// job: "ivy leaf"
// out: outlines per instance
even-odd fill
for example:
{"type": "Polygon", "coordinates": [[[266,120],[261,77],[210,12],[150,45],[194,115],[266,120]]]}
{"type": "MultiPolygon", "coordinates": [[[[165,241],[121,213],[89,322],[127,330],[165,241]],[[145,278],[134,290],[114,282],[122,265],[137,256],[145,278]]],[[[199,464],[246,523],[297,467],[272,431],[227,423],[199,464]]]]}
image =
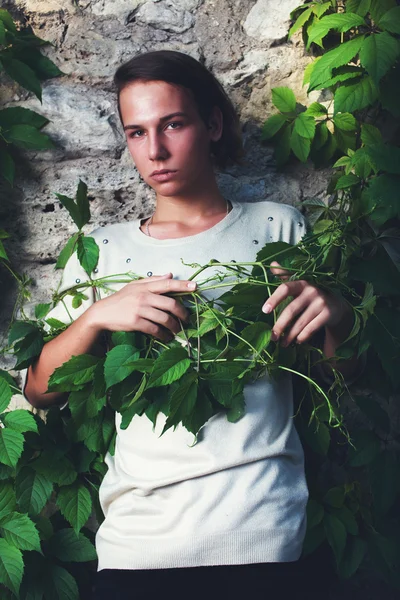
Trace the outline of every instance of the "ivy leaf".
{"type": "Polygon", "coordinates": [[[339,508],[330,508],[330,512],[340,520],[345,527],[347,532],[351,535],[358,535],[359,531],[358,524],[352,511],[347,508],[347,507],[343,505],[339,508]]]}
{"type": "Polygon", "coordinates": [[[168,416],[161,435],[162,435],[170,428],[176,425],[192,412],[197,401],[198,389],[198,375],[196,371],[192,370],[183,375],[179,382],[179,384],[172,392],[170,398],[170,408],[168,416]]]}
{"type": "Polygon", "coordinates": [[[245,413],[245,400],[244,396],[243,391],[241,391],[233,397],[229,407],[227,411],[227,420],[230,422],[235,423],[243,417],[245,413]]]}
{"type": "Polygon", "coordinates": [[[311,143],[310,139],[300,136],[294,128],[291,135],[291,148],[298,159],[303,162],[307,161],[310,151],[311,147],[311,143]]]}
{"type": "Polygon", "coordinates": [[[6,9],[0,9],[0,19],[3,23],[8,31],[12,32],[13,33],[17,33],[17,30],[15,24],[11,15],[6,9]]]}
{"type": "Polygon", "coordinates": [[[371,0],[347,0],[345,7],[346,12],[353,13],[357,14],[363,17],[369,12],[371,4],[371,0]]]}
{"type": "Polygon", "coordinates": [[[359,15],[352,13],[337,13],[335,14],[327,15],[318,21],[310,28],[308,40],[307,49],[309,49],[311,43],[324,37],[328,34],[331,28],[343,33],[355,27],[358,27],[365,24],[365,20],[359,15]]]}
{"type": "Polygon", "coordinates": [[[56,269],[64,268],[66,265],[69,259],[75,251],[77,247],[77,242],[80,237],[79,231],[69,238],[67,243],[61,252],[56,263],[55,268],[56,269]]]}
{"type": "Polygon", "coordinates": [[[35,306],[35,318],[39,320],[44,318],[48,313],[51,307],[51,303],[40,303],[35,306]]]}
{"type": "Polygon", "coordinates": [[[346,543],[347,535],[346,529],[340,520],[336,517],[328,513],[326,513],[323,520],[324,524],[324,528],[328,542],[332,549],[334,553],[337,565],[339,564],[342,558],[346,543]]]}
{"type": "Polygon", "coordinates": [[[342,508],[345,496],[345,491],[344,486],[337,486],[331,489],[324,495],[323,501],[331,507],[342,508]]]}
{"type": "Polygon", "coordinates": [[[400,53],[400,47],[398,41],[388,33],[385,32],[371,35],[364,40],[361,47],[359,55],[361,64],[367,71],[372,78],[375,84],[378,85],[380,80],[394,64],[400,53]]]}
{"type": "Polygon", "coordinates": [[[396,6],[384,14],[379,21],[379,27],[384,30],[389,31],[396,34],[400,34],[400,6],[396,6]]]}
{"type": "Polygon", "coordinates": [[[88,275],[90,275],[98,264],[99,254],[99,248],[94,238],[89,236],[79,236],[77,243],[77,251],[78,259],[81,265],[88,275]]]}
{"type": "Polygon", "coordinates": [[[168,385],[181,378],[185,372],[190,368],[190,361],[186,350],[182,348],[173,348],[164,351],[155,361],[152,372],[151,371],[147,388],[162,386],[168,385]]]}
{"type": "Polygon", "coordinates": [[[77,534],[70,529],[62,529],[57,531],[49,541],[48,544],[48,548],[50,553],[63,562],[86,562],[96,560],[97,556],[95,548],[86,536],[81,533],[77,534]]]}
{"type": "Polygon", "coordinates": [[[368,146],[367,151],[376,170],[381,170],[392,174],[396,174],[400,175],[400,148],[392,145],[379,144],[376,144],[368,146]]]}
{"type": "Polygon", "coordinates": [[[271,89],[272,95],[272,101],[275,106],[283,113],[291,113],[295,112],[296,108],[296,100],[295,96],[293,92],[290,88],[286,87],[277,87],[271,89]]]}
{"type": "Polygon", "coordinates": [[[334,98],[334,108],[335,114],[339,112],[354,112],[371,105],[378,99],[379,94],[378,90],[370,76],[366,76],[356,83],[352,84],[346,84],[340,87],[336,92],[334,98]]]}
{"type": "Polygon", "coordinates": [[[42,475],[50,481],[58,484],[59,485],[69,485],[76,479],[77,474],[70,460],[59,450],[55,448],[52,448],[45,452],[44,452],[29,465],[38,473],[42,475]]]}
{"type": "Polygon", "coordinates": [[[333,69],[332,77],[320,84],[315,87],[314,90],[322,90],[322,89],[336,86],[337,83],[342,83],[351,79],[361,78],[365,74],[365,70],[361,67],[351,65],[347,65],[349,66],[345,66],[333,69]]]}
{"type": "Polygon", "coordinates": [[[281,114],[277,114],[270,116],[263,126],[261,134],[261,140],[267,140],[273,137],[283,126],[287,122],[285,116],[281,114]]]}
{"type": "Polygon", "coordinates": [[[313,6],[310,6],[310,7],[303,11],[290,29],[288,35],[288,39],[307,22],[310,17],[313,13],[313,6]]]}
{"type": "MultiPolygon", "coordinates": [[[[340,45],[336,48],[329,51],[320,58],[315,64],[310,77],[310,84],[308,89],[308,93],[315,89],[318,85],[322,84],[331,78],[332,69],[346,65],[358,54],[364,39],[362,35],[340,45]]],[[[353,112],[350,110],[342,110],[339,112],[353,112]]]]}
{"type": "Polygon", "coordinates": [[[9,482],[3,483],[3,481],[0,485],[0,518],[4,517],[14,511],[16,507],[16,498],[14,488],[9,482]]]}
{"type": "Polygon", "coordinates": [[[277,166],[281,167],[286,164],[289,158],[290,154],[291,126],[287,125],[280,130],[277,136],[276,141],[274,152],[274,157],[276,161],[277,166]]]}
{"type": "MultiPolygon", "coordinates": [[[[373,314],[367,322],[363,335],[365,340],[372,344],[381,362],[384,369],[389,376],[394,387],[400,387],[400,373],[398,367],[399,344],[400,334],[400,319],[398,311],[393,308],[385,308],[377,307],[373,314]]],[[[394,281],[394,287],[399,294],[399,281],[394,281]]],[[[386,277],[385,272],[382,277],[386,277]]]]}
{"type": "Polygon", "coordinates": [[[26,515],[14,512],[0,519],[0,530],[5,540],[16,547],[22,550],[35,550],[41,553],[39,534],[32,520],[26,515]]]}
{"type": "Polygon", "coordinates": [[[3,135],[7,141],[23,149],[30,150],[36,150],[49,149],[54,147],[54,145],[50,138],[36,128],[30,125],[12,125],[8,130],[3,131],[3,135]]]}
{"type": "Polygon", "coordinates": [[[21,433],[25,433],[27,431],[32,431],[38,433],[37,424],[32,414],[28,410],[22,409],[16,409],[7,413],[4,418],[4,422],[7,427],[13,430],[21,433]]]}
{"type": "Polygon", "coordinates": [[[4,69],[11,78],[26,89],[33,92],[41,102],[42,100],[41,85],[39,80],[34,71],[20,60],[13,58],[5,60],[2,56],[2,64],[4,69]]]}
{"type": "Polygon", "coordinates": [[[24,512],[32,516],[39,514],[49,499],[53,489],[53,484],[44,476],[29,467],[25,467],[18,472],[15,482],[16,496],[19,507],[24,512]]]}
{"type": "MultiPolygon", "coordinates": [[[[13,159],[6,149],[0,146],[0,170],[1,174],[8,183],[12,186],[14,181],[15,171],[15,164],[13,159]]],[[[2,249],[0,252],[0,256],[8,260],[6,253],[5,253],[3,245],[1,243],[2,249]]]]}
{"type": "Polygon", "coordinates": [[[72,356],[71,359],[56,369],[49,378],[48,391],[53,391],[66,392],[78,390],[93,379],[93,375],[100,358],[98,357],[86,354],[82,354],[77,356],[72,356]]]}
{"type": "Polygon", "coordinates": [[[333,119],[335,126],[344,131],[356,131],[357,127],[357,122],[354,116],[349,113],[337,113],[333,119]]]}
{"type": "Polygon", "coordinates": [[[76,196],[76,205],[79,213],[82,226],[88,223],[90,219],[90,211],[89,202],[87,194],[87,184],[81,180],[79,180],[76,196]]]}
{"type": "Polygon", "coordinates": [[[365,430],[355,431],[353,438],[355,449],[350,446],[349,453],[349,465],[353,467],[358,467],[370,464],[380,452],[380,443],[379,439],[374,432],[365,430]]]}
{"type": "Polygon", "coordinates": [[[390,10],[396,6],[396,0],[371,0],[370,12],[372,20],[379,25],[381,20],[385,14],[390,10]]]}
{"type": "Polygon", "coordinates": [[[0,582],[10,590],[18,597],[24,569],[24,565],[21,551],[14,546],[9,544],[5,539],[0,538],[0,582]]]}
{"type": "Polygon", "coordinates": [[[123,344],[115,347],[107,353],[104,366],[104,373],[106,384],[106,389],[108,389],[112,386],[126,379],[135,369],[135,365],[131,364],[138,359],[141,353],[135,348],[130,345],[123,344]]]}
{"type": "Polygon", "coordinates": [[[0,127],[5,128],[9,127],[12,125],[29,125],[37,129],[39,129],[49,123],[49,120],[45,117],[32,110],[22,107],[7,107],[7,108],[0,110],[0,127]]]}
{"type": "Polygon", "coordinates": [[[319,117],[323,117],[328,113],[327,108],[323,105],[317,102],[313,102],[306,110],[303,114],[318,118],[319,117]]]}
{"type": "Polygon", "coordinates": [[[46,576],[44,580],[45,598],[50,598],[53,600],[79,600],[79,593],[76,581],[67,570],[55,564],[50,564],[49,568],[46,572],[46,576]]]}
{"type": "MultiPolygon", "coordinates": [[[[270,341],[271,337],[271,329],[270,325],[264,322],[257,322],[249,325],[244,328],[240,334],[243,339],[251,344],[255,348],[258,353],[265,349],[268,345],[270,341]]],[[[242,341],[241,340],[236,348],[242,350],[247,348],[249,351],[253,352],[249,346],[242,341]]]]}
{"type": "Polygon", "coordinates": [[[361,126],[361,140],[364,145],[371,145],[382,144],[383,142],[382,134],[378,128],[374,126],[369,124],[363,123],[361,126]]]}
{"type": "Polygon", "coordinates": [[[62,513],[67,520],[71,525],[77,535],[90,516],[92,505],[92,500],[88,489],[81,482],[77,481],[75,483],[60,488],[56,502],[62,513]]]}
{"type": "Polygon", "coordinates": [[[7,429],[0,428],[0,462],[8,466],[15,467],[23,451],[24,438],[21,433],[7,429]]]}
{"type": "Polygon", "coordinates": [[[316,123],[314,117],[309,115],[305,113],[300,113],[294,122],[294,131],[300,136],[307,139],[312,140],[315,134],[316,123]]]}
{"type": "Polygon", "coordinates": [[[0,413],[5,411],[9,405],[10,402],[12,397],[13,393],[9,384],[5,379],[5,378],[0,375],[0,413]]]}
{"type": "Polygon", "coordinates": [[[371,423],[371,425],[379,427],[385,431],[386,433],[390,433],[391,426],[390,425],[390,420],[388,414],[377,401],[367,396],[355,396],[355,400],[359,408],[367,417],[371,423]]]}
{"type": "Polygon", "coordinates": [[[307,528],[311,529],[315,527],[320,524],[323,518],[324,514],[324,507],[318,502],[310,496],[308,500],[306,509],[307,517],[307,528]]]}
{"type": "Polygon", "coordinates": [[[351,173],[347,174],[349,175],[345,175],[341,177],[340,177],[336,184],[335,189],[339,190],[340,189],[346,189],[351,187],[360,183],[360,178],[355,175],[351,173]]]}
{"type": "Polygon", "coordinates": [[[393,175],[382,174],[370,181],[367,192],[371,199],[375,205],[375,209],[370,218],[379,226],[383,225],[387,220],[400,215],[400,199],[399,194],[400,178],[393,175]]]}
{"type": "Polygon", "coordinates": [[[367,546],[365,541],[358,537],[352,537],[347,540],[346,547],[343,554],[342,559],[339,565],[339,575],[345,579],[349,579],[357,570],[361,564],[366,553],[367,546]]]}

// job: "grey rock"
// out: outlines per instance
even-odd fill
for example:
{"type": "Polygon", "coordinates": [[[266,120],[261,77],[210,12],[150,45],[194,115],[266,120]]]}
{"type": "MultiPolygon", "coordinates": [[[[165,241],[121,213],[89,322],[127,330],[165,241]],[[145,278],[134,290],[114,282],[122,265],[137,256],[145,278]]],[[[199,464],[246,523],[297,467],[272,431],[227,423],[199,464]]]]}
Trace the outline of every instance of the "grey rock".
{"type": "Polygon", "coordinates": [[[176,33],[183,33],[192,27],[194,23],[194,17],[186,10],[177,9],[171,4],[169,7],[166,2],[161,1],[156,3],[152,2],[147,2],[141,6],[134,14],[133,18],[140,24],[149,26],[166,31],[176,33]]]}
{"type": "Polygon", "coordinates": [[[260,41],[273,41],[280,40],[287,35],[288,29],[290,12],[299,5],[299,0],[280,0],[272,2],[271,0],[258,0],[254,6],[252,7],[245,20],[243,27],[247,35],[260,41]]]}

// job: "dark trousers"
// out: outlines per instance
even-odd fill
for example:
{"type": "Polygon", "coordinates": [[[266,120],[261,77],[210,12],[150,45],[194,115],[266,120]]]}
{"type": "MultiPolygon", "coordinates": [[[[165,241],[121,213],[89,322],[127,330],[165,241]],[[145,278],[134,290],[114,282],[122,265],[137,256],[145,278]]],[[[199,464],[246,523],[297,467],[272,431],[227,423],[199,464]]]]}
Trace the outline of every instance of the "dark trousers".
{"type": "Polygon", "coordinates": [[[253,600],[308,600],[314,597],[310,585],[311,581],[304,566],[300,561],[284,563],[261,563],[246,565],[238,565],[147,570],[123,570],[107,569],[97,572],[95,576],[95,590],[92,600],[158,600],[171,597],[175,600],[253,600]]]}

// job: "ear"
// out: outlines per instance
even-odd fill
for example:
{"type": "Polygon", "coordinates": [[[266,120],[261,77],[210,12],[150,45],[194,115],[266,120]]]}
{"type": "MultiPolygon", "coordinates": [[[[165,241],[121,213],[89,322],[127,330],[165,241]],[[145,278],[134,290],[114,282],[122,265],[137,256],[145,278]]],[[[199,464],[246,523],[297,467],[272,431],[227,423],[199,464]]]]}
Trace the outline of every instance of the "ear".
{"type": "Polygon", "coordinates": [[[221,138],[223,129],[223,116],[222,112],[218,106],[214,106],[208,121],[208,125],[210,141],[216,142],[221,138]]]}

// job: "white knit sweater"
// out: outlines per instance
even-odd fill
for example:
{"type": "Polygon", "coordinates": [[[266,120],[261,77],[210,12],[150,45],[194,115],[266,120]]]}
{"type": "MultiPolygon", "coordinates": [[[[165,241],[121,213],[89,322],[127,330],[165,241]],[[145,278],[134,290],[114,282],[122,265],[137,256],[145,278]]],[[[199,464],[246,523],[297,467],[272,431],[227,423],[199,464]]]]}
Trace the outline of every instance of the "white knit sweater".
{"type": "MultiPolygon", "coordinates": [[[[245,387],[246,413],[237,423],[230,423],[223,414],[214,415],[201,430],[198,443],[192,447],[194,436],[180,425],[160,436],[166,417],[159,413],[154,431],[152,422],[145,416],[135,416],[126,430],[119,429],[121,417],[116,413],[117,438],[114,456],[106,455],[108,470],[100,488],[100,500],[105,518],[96,535],[96,544],[99,560],[98,569],[150,569],[292,561],[299,559],[306,528],[305,512],[308,495],[304,471],[303,451],[293,423],[292,385],[290,375],[273,382],[267,376],[245,387]]],[[[194,271],[181,262],[205,264],[212,258],[222,261],[253,261],[258,251],[267,242],[280,240],[296,244],[305,232],[305,220],[297,210],[289,206],[265,201],[243,204],[232,201],[233,209],[223,220],[206,231],[184,238],[161,240],[146,236],[139,228],[140,220],[100,227],[92,233],[101,248],[97,277],[131,270],[142,275],[172,272],[175,278],[185,279],[194,271]]],[[[73,256],[65,269],[61,290],[87,277],[73,256]]],[[[78,310],[70,309],[76,319],[94,301],[91,297],[78,310]]],[[[66,318],[61,306],[53,316],[66,318]]]]}

